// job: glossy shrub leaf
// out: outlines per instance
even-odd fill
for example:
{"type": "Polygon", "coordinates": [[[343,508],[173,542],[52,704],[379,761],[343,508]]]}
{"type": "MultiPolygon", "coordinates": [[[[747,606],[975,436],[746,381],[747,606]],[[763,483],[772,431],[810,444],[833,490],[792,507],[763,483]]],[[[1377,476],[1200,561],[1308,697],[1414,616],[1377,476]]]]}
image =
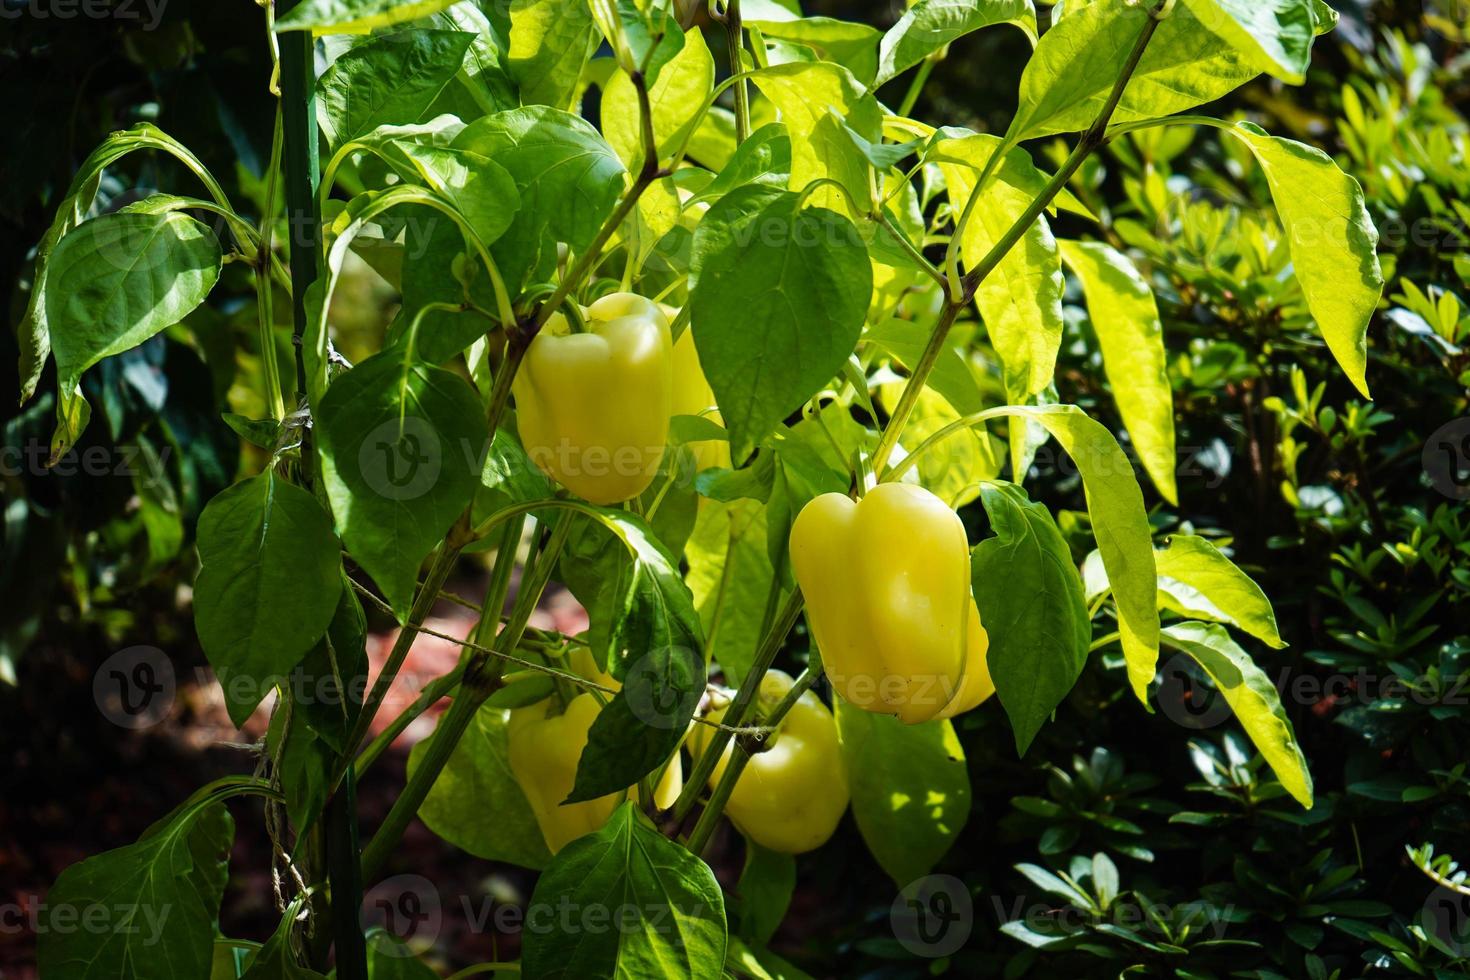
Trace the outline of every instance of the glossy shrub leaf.
{"type": "Polygon", "coordinates": [[[607,669],[624,684],[592,723],[568,802],[588,800],[623,790],[657,768],[677,750],[703,691],[705,677],[702,627],[690,593],[679,572],[678,564],[654,537],[647,524],[625,511],[595,508],[595,524],[579,517],[580,543],[570,543],[561,566],[569,588],[589,607],[589,615],[606,621],[607,669]]]}
{"type": "Polygon", "coordinates": [[[690,203],[714,201],[738,187],[750,183],[758,183],[783,188],[787,186],[791,171],[791,142],[782,123],[768,123],[752,133],[710,183],[692,199],[690,203]]]}
{"type": "MultiPolygon", "coordinates": [[[[490,245],[497,241],[509,228],[520,205],[520,196],[515,181],[507,171],[496,162],[478,153],[459,147],[446,147],[420,141],[394,140],[385,144],[381,152],[404,179],[428,187],[457,209],[483,244],[490,245]]],[[[473,275],[483,275],[478,252],[468,251],[468,259],[473,275]]]]}
{"type": "Polygon", "coordinates": [[[522,942],[522,969],[525,975],[554,980],[561,978],[605,977],[614,980],[636,980],[657,976],[675,976],[703,980],[718,980],[722,975],[727,939],[723,896],[711,870],[702,860],[656,831],[629,801],[618,808],[601,830],[573,841],[558,853],[538,880],[529,907],[544,917],[538,925],[528,919],[522,942]],[[569,907],[599,920],[576,918],[569,929],[557,927],[555,910],[569,907]]]}
{"type": "MultiPolygon", "coordinates": [[[[1150,5],[1088,0],[1067,6],[1067,13],[1043,35],[1022,75],[1018,109],[1006,136],[1013,143],[1051,134],[1084,130],[1093,123],[1115,84],[1135,42],[1148,22],[1150,5]]],[[[1176,4],[1159,24],[1111,119],[1115,124],[1172,115],[1219,98],[1259,74],[1258,69],[1201,24],[1186,4],[1176,4]]]]}
{"type": "Polygon", "coordinates": [[[162,213],[114,212],[78,224],[55,245],[46,264],[45,318],[56,365],[61,408],[70,408],[75,424],[58,415],[60,440],[53,440],[53,457],[67,450],[80,434],[87,412],[78,390],[81,374],[104,358],[129,350],[183,319],[205,299],[219,277],[222,259],[219,244],[207,226],[183,213],[173,211],[162,213]]]}
{"type": "Polygon", "coordinates": [[[200,642],[223,687],[231,719],[240,726],[275,684],[294,668],[325,633],[336,612],[343,585],[340,573],[340,549],[328,516],[310,493],[267,471],[232,486],[212,500],[200,516],[197,538],[201,567],[194,589],[195,620],[200,642]]]}
{"type": "Polygon", "coordinates": [[[584,66],[600,40],[587,0],[511,0],[509,46],[507,61],[510,74],[518,87],[523,106],[546,105],[561,109],[568,109],[584,66]]]}
{"type": "Polygon", "coordinates": [[[979,29],[1000,24],[1015,24],[1034,38],[1036,33],[1036,18],[1032,0],[919,0],[882,36],[877,74],[871,86],[875,88],[898,76],[930,55],[963,36],[979,29]]]}
{"type": "MultiPolygon", "coordinates": [[[[421,310],[430,303],[462,303],[467,295],[482,310],[495,310],[496,300],[488,273],[458,226],[425,207],[410,210],[404,236],[408,239],[403,257],[400,313],[389,330],[389,342],[398,342],[421,310]]],[[[496,327],[492,320],[476,310],[458,312],[432,310],[422,315],[414,355],[430,364],[443,364],[496,327]]]]}
{"type": "Polygon", "coordinates": [[[519,191],[521,206],[509,231],[491,249],[511,290],[534,268],[556,260],[555,243],[564,241],[576,252],[586,248],[614,207],[624,185],[625,170],[616,153],[587,121],[562,110],[544,106],[529,106],[485,117],[465,127],[453,144],[495,161],[511,174],[519,191]]]}
{"type": "Polygon", "coordinates": [[[1312,0],[1181,0],[1204,26],[1242,54],[1246,60],[1262,71],[1293,84],[1303,84],[1310,59],[1312,41],[1317,32],[1312,0]]]}
{"type": "Polygon", "coordinates": [[[1277,649],[1287,646],[1278,631],[1275,615],[1269,600],[1260,587],[1205,538],[1186,534],[1177,534],[1170,537],[1166,548],[1155,553],[1159,582],[1160,600],[1181,614],[1198,619],[1231,624],[1277,649]]]}
{"type": "Polygon", "coordinates": [[[330,147],[335,148],[385,125],[417,124],[459,70],[475,35],[461,31],[415,29],[377,35],[349,49],[334,61],[318,80],[318,122],[330,147]]]}
{"type": "Polygon", "coordinates": [[[274,22],[276,31],[311,30],[316,34],[363,34],[377,29],[431,16],[451,6],[455,0],[350,0],[303,0],[274,22]]]}
{"type": "MultiPolygon", "coordinates": [[[[481,706],[420,808],[418,816],[436,835],[476,857],[536,869],[543,868],[551,858],[531,807],[509,767],[506,727],[508,713],[502,708],[481,706]]],[[[408,771],[410,779],[431,741],[427,739],[415,744],[409,756],[408,771]]]]}
{"type": "Polygon", "coordinates": [[[1007,415],[1032,420],[1045,427],[1071,457],[1083,479],[1090,520],[1113,591],[1119,618],[1119,630],[1130,683],[1138,699],[1147,706],[1147,689],[1155,674],[1159,647],[1159,617],[1156,602],[1156,570],[1149,526],[1140,488],[1124,453],[1108,430],[1073,405],[1009,406],[992,410],[986,414],[1007,415]]]}
{"type": "Polygon", "coordinates": [[[1366,330],[1385,284],[1376,251],[1378,236],[1358,181],[1341,170],[1323,151],[1289,139],[1271,136],[1254,124],[1242,121],[1226,129],[1248,146],[1264,171],[1274,202],[1288,238],[1294,271],[1324,340],[1349,379],[1366,398],[1369,394],[1366,379],[1366,330]]]}
{"type": "Polygon", "coordinates": [[[1290,721],[1286,715],[1273,682],[1230,637],[1224,627],[1212,623],[1184,622],[1166,627],[1163,631],[1164,641],[1190,655],[1198,662],[1227,701],[1241,725],[1289,794],[1308,810],[1313,807],[1313,781],[1290,721]]]}
{"type": "Polygon", "coordinates": [[[374,579],[400,619],[408,615],[420,566],[471,501],[479,482],[482,455],[488,441],[483,407],[475,393],[459,375],[409,359],[402,344],[368,358],[333,382],[318,408],[316,423],[324,482],[340,535],[353,559],[374,579]]]}
{"type": "Polygon", "coordinates": [[[791,169],[789,189],[802,192],[812,181],[827,177],[846,187],[847,194],[826,185],[813,190],[808,199],[811,204],[838,212],[856,220],[862,215],[853,211],[847,195],[861,206],[869,199],[869,165],[847,132],[849,128],[871,143],[880,142],[882,112],[876,100],[843,66],[822,62],[801,62],[772,66],[754,73],[751,80],[779,111],[791,141],[791,169]]]}
{"type": "MultiPolygon", "coordinates": [[[[1058,248],[1045,217],[1041,215],[980,285],[975,298],[992,344],[1003,363],[1006,389],[1010,401],[1021,402],[1052,384],[1063,325],[1061,302],[1065,287],[1058,248]]],[[[1048,181],[1023,150],[1011,149],[995,169],[974,206],[961,243],[963,260],[968,267],[977,266],[1024,212],[1048,181]]],[[[941,141],[930,154],[944,174],[953,208],[963,210],[982,171],[1004,142],[988,134],[941,141]]]]}
{"type": "Polygon", "coordinates": [[[855,227],[843,216],[821,208],[801,208],[799,194],[751,184],[731,192],[705,214],[694,239],[691,329],[731,439],[733,459],[739,464],[786,417],[836,375],[857,344],[871,292],[872,273],[866,250],[855,227]]]}
{"type": "MultiPolygon", "coordinates": [[[[681,146],[695,124],[699,108],[712,90],[715,74],[713,59],[700,31],[690,31],[682,48],[661,71],[648,92],[658,158],[665,159],[681,146]]],[[[601,104],[601,125],[607,140],[630,171],[640,168],[644,156],[638,100],[636,90],[627,74],[619,70],[608,82],[601,104]]]]}
{"type": "Polygon", "coordinates": [[[929,872],[954,844],[970,815],[971,790],[964,752],[951,723],[945,720],[905,726],[896,716],[876,714],[852,707],[839,698],[834,700],[842,757],[851,790],[852,809],[863,838],[877,862],[900,888],[929,872]]]}
{"type": "Polygon", "coordinates": [[[786,20],[750,20],[747,24],[760,30],[766,38],[788,41],[810,48],[824,60],[846,67],[860,83],[870,88],[875,87],[874,79],[878,66],[878,47],[880,31],[864,23],[818,16],[786,20]]]}
{"type": "Polygon", "coordinates": [[[1033,738],[1074,685],[1087,660],[1091,628],[1081,580],[1065,540],[1045,506],[1031,501],[1020,487],[1010,484],[986,483],[980,495],[995,535],[981,541],[972,552],[972,589],[989,641],[988,666],[998,695],[1014,730],[1018,754],[1024,755],[1033,738]]]}
{"type": "Polygon", "coordinates": [[[1175,438],[1173,396],[1166,370],[1162,327],[1152,289],[1129,260],[1110,246],[1096,242],[1060,241],[1062,257],[1081,284],[1114,399],[1142,463],[1160,494],[1171,503],[1177,503],[1175,438]]]}
{"type": "Polygon", "coordinates": [[[37,930],[37,963],[48,980],[110,980],[121,975],[147,980],[209,976],[219,907],[228,874],[228,857],[234,834],[233,821],[222,803],[188,806],[153,828],[135,843],[85,859],[63,871],[46,896],[44,927],[37,930]],[[108,929],[87,931],[84,941],[78,941],[78,930],[97,907],[109,912],[108,929]]]}

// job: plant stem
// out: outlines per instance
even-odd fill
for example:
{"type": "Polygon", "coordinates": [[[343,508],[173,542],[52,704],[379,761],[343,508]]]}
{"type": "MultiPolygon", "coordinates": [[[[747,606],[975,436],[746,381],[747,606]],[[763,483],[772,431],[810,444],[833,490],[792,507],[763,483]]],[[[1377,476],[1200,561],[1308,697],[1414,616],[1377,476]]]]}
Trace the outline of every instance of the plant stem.
{"type": "Polygon", "coordinates": [[[425,686],[414,703],[402,712],[358,754],[354,767],[359,775],[367,770],[396,738],[430,707],[443,697],[451,695],[460,684],[465,669],[462,662],[452,671],[435,679],[425,686]]]}
{"type": "Polygon", "coordinates": [[[689,813],[733,734],[729,729],[742,727],[758,693],[761,681],[803,609],[802,591],[797,587],[790,595],[756,653],[750,669],[726,712],[722,728],[716,729],[709,744],[699,757],[674,807],[675,819],[682,820],[689,813]]]}
{"type": "MultiPolygon", "coordinates": [[[[716,825],[744,769],[758,748],[754,737],[743,735],[736,740],[729,762],[686,843],[689,852],[701,856],[716,825]]],[[[810,689],[822,672],[819,663],[815,668],[810,666],[804,670],[781,700],[766,716],[763,724],[776,729],[805,692],[810,689]]]]}
{"type": "MultiPolygon", "coordinates": [[[[1151,16],[1145,24],[1104,106],[1063,165],[1021,215],[978,263],[964,275],[957,295],[950,293],[919,363],[915,368],[883,432],[873,458],[873,468],[881,480],[887,462],[943,349],[959,311],[970,302],[979,286],[1027,232],[1090,154],[1104,142],[1109,121],[1160,21],[1151,16]]],[[[968,213],[984,185],[983,174],[965,208],[968,213]]],[[[996,155],[1007,149],[1003,145],[996,155]]]]}
{"type": "Polygon", "coordinates": [[[366,948],[359,917],[362,895],[355,793],[355,771],[350,765],[341,784],[327,808],[325,842],[331,894],[336,973],[338,977],[364,978],[368,977],[366,948]]]}
{"type": "Polygon", "coordinates": [[[273,255],[272,237],[275,215],[283,141],[283,127],[282,110],[278,101],[274,119],[272,150],[266,177],[266,189],[260,222],[256,259],[256,283],[259,329],[260,354],[265,376],[268,408],[273,418],[279,420],[285,418],[285,407],[274,335],[272,263],[273,255]]]}
{"type": "MultiPolygon", "coordinates": [[[[441,720],[423,755],[381,826],[363,852],[362,868],[364,880],[375,880],[447,763],[478,710],[500,685],[505,663],[501,658],[477,650],[466,664],[459,693],[441,720]]],[[[546,546],[523,582],[509,621],[497,637],[494,649],[501,652],[511,652],[520,644],[531,616],[540,600],[573,523],[569,516],[562,515],[558,519],[546,546]]]]}
{"type": "Polygon", "coordinates": [[[736,148],[748,138],[750,123],[749,99],[746,80],[739,77],[744,70],[742,55],[744,36],[739,0],[729,0],[725,16],[725,22],[731,75],[737,77],[734,89],[736,138],[736,148]]]}
{"type": "Polygon", "coordinates": [[[912,110],[937,61],[936,55],[931,54],[922,61],[897,111],[899,116],[907,116],[912,110]]]}
{"type": "MultiPolygon", "coordinates": [[[[313,34],[309,31],[290,31],[278,35],[280,50],[280,78],[284,160],[283,179],[290,246],[293,316],[293,341],[296,351],[296,377],[298,397],[306,391],[305,364],[300,352],[307,322],[306,291],[319,275],[320,214],[315,203],[319,175],[313,34]]],[[[295,4],[293,0],[280,6],[282,14],[295,4]]]]}

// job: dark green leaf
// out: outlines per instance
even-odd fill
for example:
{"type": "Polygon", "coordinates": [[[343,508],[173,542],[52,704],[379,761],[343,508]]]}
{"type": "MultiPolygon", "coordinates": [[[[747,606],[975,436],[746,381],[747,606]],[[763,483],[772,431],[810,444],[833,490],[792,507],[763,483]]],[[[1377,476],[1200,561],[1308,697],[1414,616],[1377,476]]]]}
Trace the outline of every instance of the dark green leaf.
{"type": "Polygon", "coordinates": [[[335,149],[382,126],[418,123],[443,89],[459,71],[475,35],[459,31],[413,29],[373,36],[343,53],[318,79],[318,121],[329,146],[335,149]]]}
{"type": "Polygon", "coordinates": [[[1023,756],[1037,732],[1074,685],[1087,660],[1091,629],[1082,583],[1065,541],[1045,505],[1031,501],[1019,486],[989,482],[982,487],[981,498],[995,535],[977,544],[972,557],[973,592],[989,639],[988,667],[999,697],[1014,730],[1017,752],[1023,756]]]}
{"type": "Polygon", "coordinates": [[[376,29],[430,16],[450,6],[455,0],[303,0],[274,22],[276,31],[285,31],[310,29],[316,34],[364,34],[376,29]]]}
{"type": "Polygon", "coordinates": [[[800,195],[758,185],[737,188],[712,207],[699,226],[694,242],[691,329],[730,436],[734,461],[743,462],[758,443],[839,372],[856,345],[871,294],[872,270],[856,228],[843,216],[820,208],[800,208],[800,195]]]}
{"type": "Polygon", "coordinates": [[[790,904],[796,881],[795,859],[792,855],[771,851],[747,838],[745,845],[745,863],[735,891],[738,901],[738,930],[741,936],[759,946],[767,944],[785,916],[790,904]]]}
{"type": "Polygon", "coordinates": [[[559,978],[605,977],[614,980],[641,980],[648,977],[686,977],[692,980],[720,980],[727,941],[724,904],[720,888],[707,864],[651,827],[633,803],[624,803],[598,832],[578,839],[559,852],[539,879],[532,896],[523,941],[522,967],[525,975],[552,980],[559,978]],[[571,922],[562,925],[558,909],[576,909],[571,922]]]}
{"type": "Polygon", "coordinates": [[[407,616],[421,564],[469,504],[479,483],[481,458],[488,440],[484,411],[473,389],[457,374],[411,360],[401,345],[372,356],[334,381],[319,405],[316,428],[320,441],[323,478],[343,542],[354,559],[372,576],[400,618],[407,616]]]}
{"type": "Polygon", "coordinates": [[[340,549],[328,516],[311,493],[284,481],[269,470],[236,484],[213,499],[200,516],[197,539],[201,565],[194,591],[196,629],[202,646],[220,680],[232,720],[240,726],[270,690],[290,672],[323,635],[334,616],[344,586],[340,571],[340,549]]]}

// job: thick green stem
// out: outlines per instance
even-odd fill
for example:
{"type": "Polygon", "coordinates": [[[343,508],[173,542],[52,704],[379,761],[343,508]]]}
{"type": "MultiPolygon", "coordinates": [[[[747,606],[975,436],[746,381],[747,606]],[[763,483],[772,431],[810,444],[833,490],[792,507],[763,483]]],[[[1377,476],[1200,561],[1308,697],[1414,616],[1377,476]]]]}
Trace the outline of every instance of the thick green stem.
{"type": "MultiPolygon", "coordinates": [[[[320,215],[315,201],[319,175],[313,36],[310,31],[291,31],[279,35],[280,55],[280,77],[284,164],[283,180],[290,245],[293,315],[293,340],[296,350],[296,375],[298,396],[306,391],[305,365],[300,350],[307,324],[306,292],[319,276],[320,215]]],[[[294,4],[282,4],[280,12],[285,13],[294,4]]]]}
{"type": "MultiPolygon", "coordinates": [[[[364,880],[375,880],[444,768],[479,708],[500,687],[506,661],[487,652],[476,651],[465,667],[459,693],[445,714],[407,783],[379,829],[363,852],[362,867],[364,880]]],[[[508,623],[496,638],[494,650],[504,653],[514,651],[523,638],[530,618],[541,598],[573,523],[569,516],[559,517],[546,546],[523,581],[508,623]]],[[[498,611],[483,610],[482,615],[490,615],[498,622],[498,611]]]]}
{"type": "Polygon", "coordinates": [[[709,744],[698,758],[674,808],[674,816],[681,821],[690,812],[733,734],[731,729],[742,727],[755,702],[761,682],[803,609],[803,596],[798,587],[789,596],[755,656],[749,671],[724,717],[723,727],[716,729],[709,744]]]}
{"type": "Polygon", "coordinates": [[[750,125],[750,111],[747,84],[743,77],[739,77],[744,70],[742,55],[744,39],[739,0],[729,0],[725,16],[728,49],[731,75],[737,78],[734,89],[736,137],[737,147],[748,138],[750,125]]]}

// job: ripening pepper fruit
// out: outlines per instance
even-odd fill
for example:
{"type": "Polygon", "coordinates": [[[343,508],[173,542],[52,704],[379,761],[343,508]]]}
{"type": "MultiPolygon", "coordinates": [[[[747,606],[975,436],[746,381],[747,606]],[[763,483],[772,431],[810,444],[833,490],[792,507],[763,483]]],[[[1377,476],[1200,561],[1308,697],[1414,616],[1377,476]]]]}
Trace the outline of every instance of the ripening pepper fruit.
{"type": "Polygon", "coordinates": [[[520,435],[528,455],[540,469],[579,496],[595,504],[610,505],[635,497],[652,483],[665,451],[672,400],[672,345],[668,321],[656,303],[631,293],[614,293],[598,299],[585,310],[587,331],[577,334],[561,312],[552,315],[530,345],[513,382],[520,435]]]}
{"type": "MultiPolygon", "coordinates": [[[[739,830],[762,847],[782,853],[795,854],[813,850],[830,839],[849,803],[849,788],[839,748],[837,728],[833,715],[814,693],[806,691],[781,722],[778,731],[766,739],[767,748],[752,755],[726,803],[725,813],[739,830]]],[[[792,677],[774,668],[763,677],[757,700],[757,718],[764,718],[792,688],[792,677]]],[[[729,744],[710,777],[711,789],[720,781],[734,747],[729,744]]],[[[697,753],[708,744],[711,729],[699,725],[690,739],[697,753]]],[[[723,720],[725,707],[710,711],[710,721],[723,720]]]]}
{"type": "MultiPolygon", "coordinates": [[[[723,424],[723,419],[716,407],[716,399],[701,366],[691,330],[686,328],[673,345],[673,366],[672,415],[702,416],[716,423],[723,424]]],[[[707,440],[688,444],[695,457],[698,470],[730,467],[729,442],[720,440],[707,440]]],[[[664,305],[663,311],[671,323],[678,314],[678,310],[664,305]]]]}
{"type": "MultiPolygon", "coordinates": [[[[528,800],[549,850],[554,854],[571,841],[599,829],[627,795],[626,791],[579,803],[562,804],[573,788],[578,763],[588,740],[588,731],[602,708],[589,692],[574,696],[561,714],[549,714],[559,703],[554,697],[511,711],[507,725],[509,766],[528,800]]],[[[660,808],[672,806],[682,787],[682,764],[677,754],[667,767],[653,795],[660,808]]]]}
{"type": "Polygon", "coordinates": [[[975,707],[995,691],[985,660],[989,642],[971,593],[970,556],[962,521],[941,499],[919,486],[882,482],[857,501],[836,492],[818,496],[805,506],[791,527],[790,546],[794,574],[804,594],[809,624],[833,688],[852,706],[877,713],[896,714],[906,724],[951,717],[975,707]]]}

